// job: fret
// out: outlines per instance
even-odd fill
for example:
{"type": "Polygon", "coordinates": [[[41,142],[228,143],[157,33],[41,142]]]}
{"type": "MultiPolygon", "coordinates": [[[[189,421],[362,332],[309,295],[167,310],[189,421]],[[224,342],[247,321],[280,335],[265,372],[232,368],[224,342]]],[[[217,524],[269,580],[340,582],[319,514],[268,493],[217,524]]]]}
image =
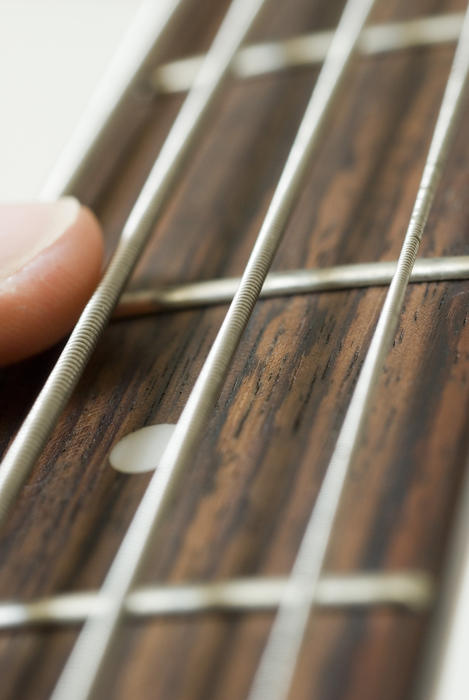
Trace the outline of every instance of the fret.
{"type": "MultiPolygon", "coordinates": [[[[275,610],[281,601],[288,579],[284,577],[258,577],[235,579],[224,581],[138,587],[131,591],[125,599],[125,614],[145,619],[155,616],[198,615],[214,612],[231,612],[252,613],[275,610]]],[[[353,609],[393,607],[404,608],[416,614],[428,609],[434,598],[434,582],[428,574],[416,571],[402,572],[365,572],[339,575],[327,574],[322,577],[315,592],[314,604],[321,609],[353,609]]],[[[34,625],[64,625],[80,623],[91,617],[99,617],[107,607],[97,591],[82,591],[25,602],[0,602],[0,629],[15,629],[28,628],[34,625]]]]}
{"type": "MultiPolygon", "coordinates": [[[[292,68],[320,64],[324,59],[333,36],[333,31],[321,31],[277,41],[261,43],[242,47],[234,59],[231,70],[235,77],[241,79],[251,78],[292,68]]],[[[369,26],[363,29],[357,48],[363,55],[371,55],[454,42],[458,40],[463,13],[449,13],[410,20],[369,26]]],[[[168,94],[189,90],[203,59],[203,56],[192,56],[163,64],[154,69],[149,79],[149,83],[158,94],[168,94]]]]}
{"type": "Polygon", "coordinates": [[[313,607],[311,599],[301,594],[305,586],[315,586],[319,579],[334,525],[346,479],[360,440],[363,435],[371,401],[393,339],[404,301],[405,293],[434,197],[448,153],[469,71],[469,7],[461,31],[455,54],[407,231],[403,243],[397,266],[351,400],[329,464],[291,572],[289,581],[275,619],[249,695],[249,700],[282,700],[287,698],[307,624],[313,607]]]}
{"type": "MultiPolygon", "coordinates": [[[[284,296],[345,289],[356,289],[371,286],[387,285],[391,282],[397,267],[397,262],[380,262],[376,263],[362,263],[310,270],[295,270],[271,273],[267,276],[259,296],[262,299],[284,296]]],[[[122,318],[160,312],[166,310],[177,310],[229,303],[233,298],[240,284],[240,278],[224,278],[176,285],[166,288],[129,291],[122,295],[114,313],[114,318],[122,318]]],[[[410,279],[411,283],[464,279],[469,278],[469,255],[442,258],[432,258],[416,260],[410,279]]]]}

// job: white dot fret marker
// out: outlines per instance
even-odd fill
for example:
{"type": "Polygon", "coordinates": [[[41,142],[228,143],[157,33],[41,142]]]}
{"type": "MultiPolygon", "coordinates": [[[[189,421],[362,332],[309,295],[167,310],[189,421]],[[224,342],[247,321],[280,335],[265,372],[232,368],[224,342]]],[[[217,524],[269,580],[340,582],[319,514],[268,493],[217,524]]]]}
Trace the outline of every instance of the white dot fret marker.
{"type": "Polygon", "coordinates": [[[129,474],[141,473],[155,470],[158,466],[162,455],[174,431],[175,425],[171,424],[160,424],[145,427],[129,434],[119,441],[112,450],[109,459],[110,463],[117,471],[129,474]]]}

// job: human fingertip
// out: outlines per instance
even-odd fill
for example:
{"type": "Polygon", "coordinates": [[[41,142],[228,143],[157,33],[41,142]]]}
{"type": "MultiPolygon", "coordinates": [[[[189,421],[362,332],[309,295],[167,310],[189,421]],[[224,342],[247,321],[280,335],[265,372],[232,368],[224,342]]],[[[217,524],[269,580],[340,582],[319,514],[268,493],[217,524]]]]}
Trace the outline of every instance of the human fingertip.
{"type": "Polygon", "coordinates": [[[72,197],[66,197],[51,203],[30,203],[0,204],[0,365],[6,365],[23,359],[48,348],[70,331],[100,278],[103,256],[103,241],[101,228],[94,214],[72,197]]]}

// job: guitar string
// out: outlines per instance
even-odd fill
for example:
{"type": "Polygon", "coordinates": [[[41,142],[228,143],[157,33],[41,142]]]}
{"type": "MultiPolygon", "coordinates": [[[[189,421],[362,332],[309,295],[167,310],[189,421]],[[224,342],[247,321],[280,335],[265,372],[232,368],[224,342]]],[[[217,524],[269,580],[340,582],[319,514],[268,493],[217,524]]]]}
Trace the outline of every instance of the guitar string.
{"type": "MultiPolygon", "coordinates": [[[[113,116],[130,93],[139,83],[146,60],[155,49],[179,3],[171,0],[156,9],[152,0],[145,1],[122,46],[99,86],[92,102],[77,130],[43,188],[41,198],[52,199],[71,192],[79,185],[88,163],[92,160],[105,137],[113,116]]],[[[0,525],[43,448],[81,374],[92,351],[86,342],[80,364],[73,362],[73,373],[69,370],[72,362],[64,357],[65,366],[61,372],[57,366],[44,387],[0,466],[0,525]]],[[[386,25],[371,27],[374,32],[368,51],[380,35],[389,41],[394,33],[396,48],[402,47],[406,36],[410,36],[409,45],[418,45],[419,40],[426,41],[450,40],[454,30],[454,24],[459,15],[447,15],[427,17],[405,23],[396,23],[390,34],[386,29],[386,25]]],[[[107,303],[99,327],[93,322],[92,342],[94,347],[109,315],[107,303]]],[[[247,49],[262,50],[262,45],[258,45],[247,49]]],[[[297,38],[286,41],[287,47],[291,41],[296,45],[297,38]]],[[[191,69],[191,81],[195,72],[191,69]]],[[[106,284],[104,279],[99,290],[106,284]]],[[[246,54],[242,63],[246,65],[246,54]]]]}
{"type": "Polygon", "coordinates": [[[169,442],[158,468],[151,479],[101,588],[103,598],[107,600],[107,611],[98,618],[87,620],[59,679],[52,700],[75,700],[87,698],[95,685],[98,675],[122,616],[125,600],[144,557],[152,534],[171,497],[177,478],[195,450],[217,398],[242,333],[249,319],[283,233],[286,221],[296,198],[313,149],[317,142],[329,108],[345,73],[363,25],[373,4],[373,0],[348,0],[285,165],[257,239],[244,272],[240,285],[169,442]]]}
{"type": "Polygon", "coordinates": [[[116,114],[129,97],[139,85],[144,83],[147,63],[163,38],[170,22],[181,4],[181,0],[166,0],[156,3],[152,0],[144,0],[137,12],[136,16],[98,86],[75,132],[61,154],[59,159],[43,186],[40,196],[42,200],[53,200],[68,194],[73,194],[85,171],[93,160],[116,114]]]}
{"type": "Polygon", "coordinates": [[[303,593],[306,586],[309,590],[317,584],[323,565],[348,471],[363,434],[370,404],[399,321],[405,293],[437,186],[440,181],[443,167],[447,159],[450,143],[455,127],[469,70],[469,10],[468,6],[431,142],[414,206],[399,258],[397,269],[392,281],[333,453],[299,548],[283,598],[275,618],[249,694],[249,700],[283,700],[288,697],[301,646],[313,605],[311,597],[306,598],[303,593]]]}
{"type": "MultiPolygon", "coordinates": [[[[317,64],[323,61],[332,38],[334,31],[326,30],[287,38],[283,40],[269,41],[242,47],[234,59],[231,70],[234,76],[241,79],[251,78],[292,68],[317,64]]],[[[412,48],[434,46],[442,43],[457,42],[464,13],[443,13],[399,22],[372,25],[363,29],[357,48],[363,55],[372,55],[412,48]]],[[[152,72],[148,81],[157,94],[168,94],[180,92],[189,89],[203,56],[198,55],[176,60],[157,66],[152,72]]]]}
{"type": "MultiPolygon", "coordinates": [[[[279,605],[288,577],[248,577],[210,582],[201,582],[165,585],[140,586],[129,593],[125,601],[124,610],[126,614],[139,617],[179,615],[196,615],[214,612],[239,612],[244,613],[270,611],[279,605]]],[[[419,613],[426,611],[433,602],[435,585],[432,577],[424,572],[410,570],[401,572],[362,572],[347,574],[326,574],[322,576],[316,590],[314,604],[322,608],[336,608],[403,607],[410,612],[419,613]]],[[[86,618],[101,615],[106,605],[98,591],[78,591],[25,602],[11,601],[0,602],[0,629],[25,629],[35,625],[64,625],[83,622],[86,618]]]]}
{"type": "MultiPolygon", "coordinates": [[[[314,269],[303,269],[271,273],[267,276],[260,293],[261,299],[317,292],[358,289],[364,287],[389,285],[397,267],[397,262],[374,262],[343,265],[314,269]]],[[[117,319],[156,313],[168,310],[179,310],[228,303],[233,299],[241,278],[224,278],[172,285],[167,287],[130,291],[123,294],[112,318],[117,319]]],[[[422,258],[416,261],[409,282],[414,283],[431,282],[447,280],[461,280],[469,278],[469,256],[450,256],[442,258],[422,258]]]]}
{"type": "Polygon", "coordinates": [[[265,0],[233,0],[194,83],[175,120],[137,200],[123,228],[118,246],[102,279],[80,317],[57,362],[0,465],[0,526],[53,429],[57,420],[80,377],[131,273],[149,239],[156,220],[161,214],[197,134],[228,73],[230,63],[246,33],[252,25],[265,0]]]}

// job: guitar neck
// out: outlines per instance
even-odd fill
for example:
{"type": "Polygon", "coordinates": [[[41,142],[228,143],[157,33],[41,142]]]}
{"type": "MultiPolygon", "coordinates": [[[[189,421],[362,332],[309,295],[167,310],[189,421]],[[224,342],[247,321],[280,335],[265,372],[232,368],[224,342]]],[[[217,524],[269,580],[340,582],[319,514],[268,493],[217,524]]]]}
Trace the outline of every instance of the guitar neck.
{"type": "MultiPolygon", "coordinates": [[[[166,498],[137,577],[133,577],[93,691],[96,697],[240,700],[248,696],[278,608],[285,604],[285,590],[359,377],[387,290],[370,282],[370,286],[323,287],[259,301],[227,369],[221,391],[166,498]]],[[[291,698],[383,700],[410,698],[423,673],[436,700],[445,697],[432,674],[436,664],[421,662],[430,639],[438,659],[441,639],[448,633],[455,583],[464,575],[445,557],[467,462],[468,351],[466,281],[432,276],[431,259],[429,276],[409,286],[392,346],[387,349],[350,464],[320,579],[299,596],[315,608],[305,632],[289,692],[291,698]],[[430,626],[441,579],[449,577],[434,633],[430,626]]],[[[189,302],[162,312],[111,321],[99,335],[95,349],[49,434],[4,519],[0,536],[0,603],[2,698],[48,698],[80,634],[79,623],[104,614],[97,596],[151,479],[151,474],[120,474],[109,464],[110,449],[127,434],[151,424],[178,423],[226,313],[226,301],[197,309],[189,302]]],[[[328,109],[292,205],[273,264],[275,272],[397,261],[410,219],[462,23],[462,2],[376,2],[356,51],[328,109]]],[[[270,1],[261,11],[231,67],[204,114],[133,269],[129,289],[134,291],[242,275],[274,193],[342,10],[342,2],[270,1]]],[[[110,259],[201,62],[229,4],[186,0],[166,17],[141,14],[131,34],[145,38],[127,43],[126,73],[111,72],[113,90],[87,114],[88,143],[79,150],[73,141],[43,193],[75,193],[92,206],[103,225],[110,259]]],[[[420,247],[422,258],[446,258],[467,253],[464,237],[468,222],[466,100],[462,102],[420,247]]],[[[10,447],[41,387],[68,346],[63,345],[2,372],[2,448],[10,447]]],[[[27,423],[19,440],[28,440],[27,423]]]]}

